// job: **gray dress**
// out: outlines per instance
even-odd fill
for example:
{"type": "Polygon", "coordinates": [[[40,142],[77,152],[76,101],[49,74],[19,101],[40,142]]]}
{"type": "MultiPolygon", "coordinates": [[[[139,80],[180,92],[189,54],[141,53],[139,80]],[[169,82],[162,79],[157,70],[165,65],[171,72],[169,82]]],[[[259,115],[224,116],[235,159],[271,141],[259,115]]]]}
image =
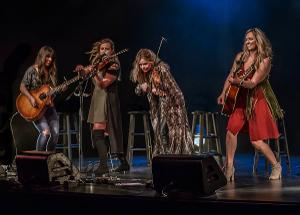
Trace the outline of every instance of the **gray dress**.
{"type": "Polygon", "coordinates": [[[95,82],[93,82],[95,87],[93,93],[88,118],[88,123],[102,122],[107,121],[107,130],[109,135],[110,145],[110,149],[111,153],[123,153],[123,142],[122,121],[120,107],[118,92],[118,77],[120,73],[120,70],[108,70],[111,64],[115,63],[117,62],[112,62],[104,69],[103,74],[108,73],[117,77],[117,78],[111,85],[104,89],[98,87],[95,82]]]}
{"type": "Polygon", "coordinates": [[[106,107],[107,93],[105,89],[102,89],[96,85],[95,81],[93,79],[94,88],[93,95],[91,101],[88,118],[87,121],[90,123],[102,122],[107,121],[107,109],[106,107]]]}

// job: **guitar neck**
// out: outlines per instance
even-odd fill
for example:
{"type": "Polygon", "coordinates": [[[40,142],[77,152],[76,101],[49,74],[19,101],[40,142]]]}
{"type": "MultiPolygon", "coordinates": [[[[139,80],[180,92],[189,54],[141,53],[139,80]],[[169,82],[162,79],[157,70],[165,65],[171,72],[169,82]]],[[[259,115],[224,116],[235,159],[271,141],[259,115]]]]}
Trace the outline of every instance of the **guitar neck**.
{"type": "Polygon", "coordinates": [[[50,90],[47,94],[47,96],[50,96],[57,92],[59,92],[65,87],[79,80],[80,78],[79,74],[78,76],[76,76],[73,78],[67,81],[66,81],[62,84],[50,90]]]}

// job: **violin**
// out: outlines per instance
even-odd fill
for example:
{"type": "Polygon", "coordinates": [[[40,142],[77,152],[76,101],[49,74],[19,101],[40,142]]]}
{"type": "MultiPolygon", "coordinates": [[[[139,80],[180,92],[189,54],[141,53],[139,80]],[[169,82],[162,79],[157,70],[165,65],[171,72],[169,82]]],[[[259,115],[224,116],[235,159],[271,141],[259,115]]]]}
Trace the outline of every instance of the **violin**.
{"type": "Polygon", "coordinates": [[[85,78],[89,78],[94,76],[100,71],[105,68],[105,67],[108,63],[113,62],[113,61],[115,57],[128,51],[128,49],[124,49],[114,54],[109,56],[107,55],[103,55],[103,56],[99,58],[98,62],[96,62],[92,65],[91,65],[84,67],[81,65],[76,66],[75,70],[73,71],[77,72],[79,72],[84,76],[88,76],[85,78]]]}
{"type": "Polygon", "coordinates": [[[157,67],[154,67],[151,73],[151,77],[150,81],[151,85],[151,92],[156,95],[159,96],[165,96],[166,94],[164,90],[163,89],[161,77],[160,72],[161,74],[160,67],[156,66],[157,67]]]}
{"type": "Polygon", "coordinates": [[[155,87],[159,87],[159,86],[161,83],[161,78],[159,74],[160,72],[160,68],[157,66],[155,66],[152,71],[151,76],[151,81],[155,87]]]}
{"type": "Polygon", "coordinates": [[[97,71],[99,71],[103,69],[109,62],[109,60],[104,60],[106,61],[100,61],[100,62],[93,65],[89,65],[84,67],[83,65],[77,65],[74,71],[75,72],[81,73],[80,74],[81,76],[85,76],[94,77],[92,76],[96,75],[97,71]]]}
{"type": "Polygon", "coordinates": [[[163,37],[161,37],[160,43],[156,54],[155,56],[153,68],[151,74],[150,80],[152,91],[153,93],[157,95],[162,96],[165,94],[161,89],[162,85],[162,81],[160,75],[161,71],[160,70],[160,66],[159,68],[157,60],[163,41],[166,41],[167,40],[163,37]]]}

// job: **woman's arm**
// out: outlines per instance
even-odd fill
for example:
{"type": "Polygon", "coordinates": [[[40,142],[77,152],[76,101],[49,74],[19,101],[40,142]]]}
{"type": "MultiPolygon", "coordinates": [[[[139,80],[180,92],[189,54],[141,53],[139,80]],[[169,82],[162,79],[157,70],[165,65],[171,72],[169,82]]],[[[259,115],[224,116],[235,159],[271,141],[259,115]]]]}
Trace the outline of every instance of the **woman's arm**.
{"type": "Polygon", "coordinates": [[[117,78],[117,70],[119,70],[119,65],[116,63],[115,63],[111,65],[103,78],[97,75],[93,77],[96,82],[97,86],[103,89],[104,89],[111,85],[117,78]]]}
{"type": "Polygon", "coordinates": [[[238,54],[237,54],[235,58],[229,74],[228,75],[224,83],[223,88],[221,93],[217,99],[217,103],[220,104],[224,104],[226,90],[227,90],[230,84],[230,80],[233,78],[234,72],[235,71],[237,66],[236,62],[241,59],[242,52],[238,54]]]}
{"type": "Polygon", "coordinates": [[[33,97],[27,89],[24,83],[22,82],[21,81],[20,88],[21,93],[25,95],[29,100],[32,106],[35,107],[37,106],[37,104],[34,97],[33,97]]]}
{"type": "Polygon", "coordinates": [[[265,58],[259,65],[259,66],[257,70],[254,74],[252,78],[249,80],[242,81],[238,84],[241,86],[245,88],[247,88],[251,89],[255,87],[267,77],[270,71],[271,65],[270,59],[269,58],[265,58]]]}
{"type": "Polygon", "coordinates": [[[106,74],[105,75],[103,79],[99,78],[99,76],[95,76],[95,78],[94,78],[96,82],[97,86],[103,89],[104,89],[111,85],[117,78],[116,76],[108,73],[106,74]]]}

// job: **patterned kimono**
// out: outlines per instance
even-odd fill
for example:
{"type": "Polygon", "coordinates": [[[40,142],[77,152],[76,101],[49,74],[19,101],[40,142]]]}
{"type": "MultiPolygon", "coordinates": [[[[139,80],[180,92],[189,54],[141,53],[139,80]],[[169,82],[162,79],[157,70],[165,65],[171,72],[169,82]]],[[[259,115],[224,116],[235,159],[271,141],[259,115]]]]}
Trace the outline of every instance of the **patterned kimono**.
{"type": "MultiPolygon", "coordinates": [[[[151,79],[147,80],[147,84],[151,88],[147,95],[149,103],[150,109],[150,116],[152,125],[154,130],[155,140],[153,152],[153,156],[160,154],[191,154],[193,151],[193,143],[188,121],[184,98],[184,97],[174,78],[172,76],[170,72],[169,68],[165,63],[161,62],[158,66],[159,70],[158,75],[159,75],[160,83],[157,85],[155,87],[158,92],[159,96],[151,92],[153,85],[151,79]],[[168,139],[167,144],[162,141],[162,128],[163,124],[166,124],[168,132],[168,139]]],[[[137,93],[142,92],[139,84],[136,90],[137,93]]]]}

